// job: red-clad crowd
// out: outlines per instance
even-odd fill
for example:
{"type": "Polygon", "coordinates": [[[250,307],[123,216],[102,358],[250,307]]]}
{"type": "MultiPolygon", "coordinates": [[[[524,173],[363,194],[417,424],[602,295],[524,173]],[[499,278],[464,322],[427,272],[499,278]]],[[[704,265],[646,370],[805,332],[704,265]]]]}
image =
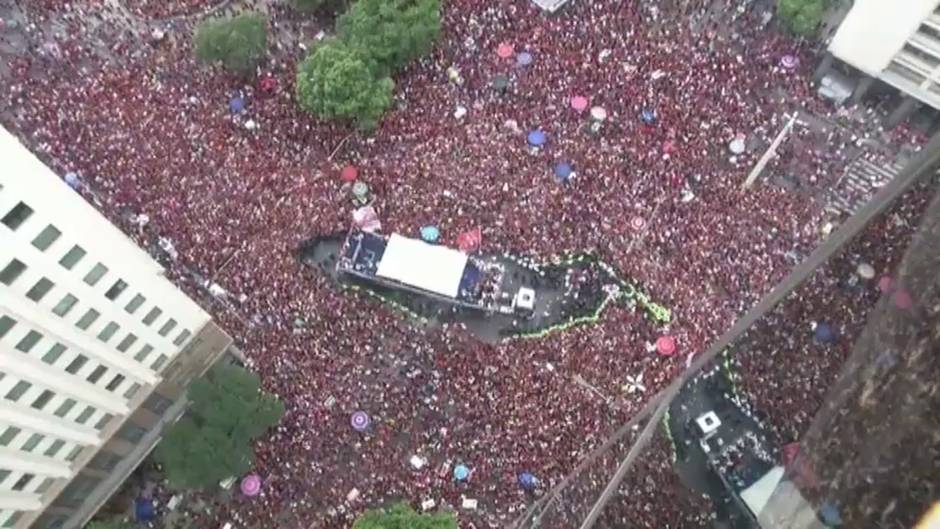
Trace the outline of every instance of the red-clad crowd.
{"type": "MultiPolygon", "coordinates": [[[[285,401],[288,411],[280,426],[257,444],[257,472],[265,479],[261,497],[220,505],[204,528],[229,521],[244,527],[346,527],[362,509],[396,498],[460,510],[463,528],[503,525],[520,514],[532,498],[516,483],[519,472],[530,472],[549,488],[684,367],[685,355],[701,351],[819,241],[824,203],[814,199],[836,180],[856,144],[840,136],[845,151],[805,139],[796,153],[789,145],[750,191],[739,189],[751,168],[793,112],[830,117],[837,111],[815,97],[808,78],[815,51],[779,32],[751,2],[734,0],[636,2],[576,0],[550,16],[526,0],[444,2],[442,37],[434,52],[397,76],[394,106],[372,134],[315,119],[299,111],[293,96],[294,66],[308,44],[297,41],[317,24],[262,1],[255,4],[271,14],[272,50],[256,78],[245,80],[195,62],[189,40],[206,1],[18,2],[23,24],[9,28],[6,62],[1,120],[61,174],[77,173],[84,191],[145,246],[153,246],[151,231],[173,246],[176,258],[169,272],[185,290],[206,299],[190,278],[192,270],[225,289],[229,303],[214,314],[241,346],[268,389],[285,401]],[[673,323],[659,327],[629,307],[615,307],[597,324],[536,339],[483,344],[459,327],[420,327],[366,298],[348,295],[299,262],[296,251],[306,238],[347,229],[353,204],[338,172],[349,163],[369,185],[385,230],[414,234],[427,223],[439,226],[446,244],[466,229],[482,228],[484,251],[548,256],[569,250],[593,250],[673,312],[673,323]],[[680,354],[667,359],[650,352],[649,344],[665,333],[676,337],[680,354]],[[373,422],[366,434],[350,428],[351,413],[367,411],[373,422]],[[570,163],[576,175],[563,185],[552,174],[557,163],[570,163]],[[800,182],[795,191],[769,183],[784,171],[800,182]],[[455,482],[449,471],[460,462],[472,470],[467,482],[455,482]],[[547,142],[536,149],[526,143],[529,131],[542,130],[547,142]],[[628,379],[642,375],[645,391],[624,391],[628,379]],[[127,219],[132,215],[149,218],[147,230],[137,230],[127,219]],[[590,102],[582,112],[570,104],[579,95],[590,102]],[[505,91],[492,88],[496,76],[509,78],[505,91]],[[734,155],[728,145],[737,137],[746,150],[734,155]],[[244,111],[231,112],[233,97],[248,103],[244,111]],[[191,13],[198,15],[156,20],[148,17],[191,13]],[[463,499],[478,499],[476,509],[463,509],[463,499]],[[412,455],[427,464],[415,470],[412,455]]],[[[221,11],[237,12],[243,4],[232,2],[221,11]]],[[[821,133],[797,130],[797,140],[821,133]]]]}

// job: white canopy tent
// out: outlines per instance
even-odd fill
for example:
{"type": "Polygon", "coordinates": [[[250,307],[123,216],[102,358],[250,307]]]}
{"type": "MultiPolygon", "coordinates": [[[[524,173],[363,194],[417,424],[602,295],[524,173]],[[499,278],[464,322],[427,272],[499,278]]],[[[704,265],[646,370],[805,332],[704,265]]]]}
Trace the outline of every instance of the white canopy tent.
{"type": "Polygon", "coordinates": [[[407,285],[452,298],[457,298],[461,279],[469,257],[465,254],[447,247],[429,244],[422,241],[392,234],[389,238],[383,255],[378,265],[376,275],[383,278],[394,280],[407,285]]]}
{"type": "Polygon", "coordinates": [[[740,493],[740,497],[756,517],[761,513],[779,483],[783,477],[784,473],[784,467],[780,466],[776,466],[757,481],[740,493]]]}

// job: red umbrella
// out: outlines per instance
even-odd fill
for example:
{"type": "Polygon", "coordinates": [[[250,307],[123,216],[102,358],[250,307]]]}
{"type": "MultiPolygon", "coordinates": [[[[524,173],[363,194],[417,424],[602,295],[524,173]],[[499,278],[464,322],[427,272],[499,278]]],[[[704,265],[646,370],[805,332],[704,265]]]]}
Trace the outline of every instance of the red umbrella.
{"type": "Polygon", "coordinates": [[[878,283],[878,288],[882,293],[886,293],[890,292],[893,288],[893,282],[891,277],[886,275],[881,278],[878,283]]]}
{"type": "Polygon", "coordinates": [[[345,182],[352,182],[357,180],[358,174],[358,170],[356,166],[352,165],[348,165],[342,168],[340,175],[341,179],[345,182]]]}
{"type": "Polygon", "coordinates": [[[501,58],[506,59],[513,56],[514,50],[512,45],[508,43],[501,43],[498,47],[496,51],[497,55],[501,58]]]}
{"type": "Polygon", "coordinates": [[[657,339],[656,343],[656,347],[659,354],[665,356],[672,356],[676,351],[676,344],[675,339],[671,336],[666,335],[661,337],[657,339]]]}

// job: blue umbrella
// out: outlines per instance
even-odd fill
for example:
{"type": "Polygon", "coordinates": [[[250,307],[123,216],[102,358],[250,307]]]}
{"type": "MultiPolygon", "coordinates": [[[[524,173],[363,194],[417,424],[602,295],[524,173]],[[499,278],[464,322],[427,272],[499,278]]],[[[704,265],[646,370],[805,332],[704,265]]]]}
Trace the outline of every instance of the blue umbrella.
{"type": "Polygon", "coordinates": [[[565,162],[561,162],[555,165],[554,172],[557,178],[562,181],[568,181],[570,177],[573,172],[571,165],[565,162]]]}
{"type": "Polygon", "coordinates": [[[641,113],[641,118],[644,123],[649,124],[654,124],[657,120],[657,116],[655,110],[651,109],[644,109],[641,113]]]}
{"type": "Polygon", "coordinates": [[[531,54],[527,52],[522,52],[517,55],[517,64],[521,66],[528,66],[533,62],[533,58],[531,54]]]}
{"type": "Polygon", "coordinates": [[[539,147],[543,146],[547,139],[545,133],[542,131],[537,129],[530,132],[527,137],[527,140],[530,145],[535,147],[539,147]]]}
{"type": "Polygon", "coordinates": [[[462,464],[458,464],[454,469],[453,476],[458,481],[464,481],[468,478],[470,473],[470,469],[466,466],[462,464]]]}
{"type": "Polygon", "coordinates": [[[440,234],[439,229],[435,226],[428,225],[430,226],[425,226],[420,229],[421,238],[427,242],[436,242],[439,238],[440,234]]]}
{"type": "Polygon", "coordinates": [[[230,112],[234,114],[243,112],[246,107],[246,102],[244,98],[240,96],[236,96],[229,100],[229,108],[230,112]]]}
{"type": "Polygon", "coordinates": [[[820,323],[815,327],[814,335],[816,340],[822,343],[833,343],[836,339],[836,335],[834,330],[829,324],[825,323],[820,323]]]}
{"type": "Polygon", "coordinates": [[[525,490],[530,491],[535,489],[538,483],[537,478],[532,474],[528,472],[524,472],[519,474],[518,481],[521,487],[525,490]]]}
{"type": "Polygon", "coordinates": [[[152,500],[147,498],[139,497],[135,500],[135,515],[138,522],[145,522],[154,520],[156,516],[155,506],[152,500]]]}

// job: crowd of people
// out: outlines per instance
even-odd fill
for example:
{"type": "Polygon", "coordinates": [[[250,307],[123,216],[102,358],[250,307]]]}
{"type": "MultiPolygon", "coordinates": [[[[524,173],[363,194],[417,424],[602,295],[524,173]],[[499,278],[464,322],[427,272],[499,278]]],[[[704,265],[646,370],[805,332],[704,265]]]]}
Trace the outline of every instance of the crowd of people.
{"type": "MultiPolygon", "coordinates": [[[[547,16],[528,0],[444,2],[442,38],[431,55],[408,67],[396,80],[395,103],[373,134],[357,132],[346,124],[320,121],[300,112],[293,97],[293,71],[308,42],[292,41],[318,25],[260,1],[250,6],[271,13],[272,50],[255,78],[244,79],[195,62],[189,40],[199,15],[160,19],[211,7],[203,1],[124,2],[127,12],[96,0],[16,2],[26,20],[8,35],[5,55],[2,121],[58,172],[80,174],[84,192],[102,203],[104,212],[147,247],[151,230],[172,244],[176,257],[168,271],[183,289],[204,300],[191,271],[224,287],[230,301],[214,315],[237,340],[268,389],[286,402],[287,416],[255,449],[264,492],[257,498],[220,505],[204,528],[230,521],[244,527],[347,527],[361,510],[397,498],[460,510],[463,528],[506,525],[533,500],[516,482],[519,472],[530,472],[548,489],[684,368],[686,356],[700,352],[819,242],[825,203],[817,199],[837,178],[857,144],[848,139],[836,153],[825,142],[805,142],[795,156],[781,156],[751,190],[740,190],[746,175],[792,112],[834,116],[838,111],[815,97],[809,79],[816,50],[779,32],[751,2],[732,0],[634,2],[574,0],[559,13],[547,16]],[[541,338],[484,345],[459,326],[420,327],[371,301],[339,291],[323,276],[302,265],[296,255],[303,240],[348,228],[353,205],[339,169],[350,163],[370,188],[385,231],[415,235],[423,225],[439,225],[445,245],[467,229],[482,228],[482,251],[547,257],[566,251],[592,251],[672,311],[672,323],[660,326],[628,307],[614,307],[597,323],[541,338]],[[662,358],[648,346],[665,333],[677,340],[679,355],[662,358]],[[350,414],[362,409],[373,421],[366,433],[350,428],[350,414]],[[577,177],[560,184],[551,173],[558,162],[570,163],[577,177]],[[468,481],[455,481],[449,471],[459,462],[472,469],[468,481]],[[548,139],[540,148],[526,144],[528,131],[542,130],[548,139]],[[798,180],[795,189],[770,183],[782,171],[798,180]],[[644,390],[624,392],[625,379],[642,375],[644,390]],[[231,112],[229,102],[236,95],[248,102],[245,111],[231,112]],[[147,232],[128,223],[129,216],[148,218],[147,232]],[[588,109],[577,111],[570,103],[577,95],[589,101],[588,109]],[[121,20],[120,32],[90,21],[121,20]],[[729,152],[733,139],[743,139],[745,152],[729,152]],[[508,88],[493,89],[496,76],[507,76],[508,88]],[[409,463],[416,454],[428,462],[419,470],[409,463]],[[466,498],[479,500],[476,509],[461,509],[466,498]],[[275,80],[262,91],[258,79],[275,80]]],[[[818,403],[796,391],[780,404],[769,386],[754,385],[760,406],[781,406],[782,424],[818,403]]],[[[743,360],[747,376],[762,377],[766,359],[743,360]]],[[[801,124],[796,138],[820,134],[801,124]]],[[[236,12],[245,4],[231,1],[222,12],[236,12]]],[[[838,285],[821,281],[813,294],[838,285]]]]}

